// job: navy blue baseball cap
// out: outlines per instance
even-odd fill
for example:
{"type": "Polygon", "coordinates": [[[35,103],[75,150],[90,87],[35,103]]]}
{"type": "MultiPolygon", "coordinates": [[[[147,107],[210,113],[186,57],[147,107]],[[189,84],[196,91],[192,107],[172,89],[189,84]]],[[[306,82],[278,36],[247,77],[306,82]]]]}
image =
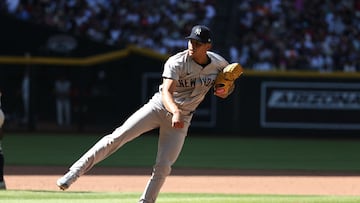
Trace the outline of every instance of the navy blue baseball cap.
{"type": "Polygon", "coordinates": [[[203,43],[211,43],[211,32],[209,28],[203,25],[197,25],[193,27],[190,35],[185,38],[188,39],[193,39],[203,43]]]}

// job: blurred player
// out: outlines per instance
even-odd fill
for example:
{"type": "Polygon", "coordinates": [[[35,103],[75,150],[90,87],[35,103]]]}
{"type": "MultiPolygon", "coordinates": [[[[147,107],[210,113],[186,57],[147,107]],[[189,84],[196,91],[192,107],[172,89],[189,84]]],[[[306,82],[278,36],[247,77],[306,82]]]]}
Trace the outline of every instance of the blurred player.
{"type": "Polygon", "coordinates": [[[6,186],[4,178],[4,157],[2,149],[2,139],[3,137],[2,126],[4,122],[5,118],[4,114],[1,108],[1,90],[0,92],[0,189],[5,190],[6,188],[6,186]]]}

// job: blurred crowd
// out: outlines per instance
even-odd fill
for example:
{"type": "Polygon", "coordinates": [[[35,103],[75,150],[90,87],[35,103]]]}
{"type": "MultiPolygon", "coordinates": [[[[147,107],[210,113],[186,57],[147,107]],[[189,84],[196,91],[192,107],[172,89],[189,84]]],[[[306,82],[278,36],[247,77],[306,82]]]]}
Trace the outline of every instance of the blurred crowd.
{"type": "Polygon", "coordinates": [[[141,0],[7,0],[7,5],[3,4],[2,8],[7,9],[9,13],[24,21],[30,21],[55,27],[64,31],[73,33],[80,36],[87,36],[93,40],[111,45],[120,46],[125,46],[129,44],[133,44],[142,47],[150,48],[160,53],[172,53],[184,48],[186,44],[183,36],[187,35],[194,23],[204,24],[208,25],[215,15],[214,0],[153,0],[149,1],[141,0]]]}
{"type": "Polygon", "coordinates": [[[323,72],[340,71],[353,72],[360,69],[360,1],[356,0],[293,0],[289,1],[281,0],[243,0],[238,3],[236,12],[237,28],[235,37],[232,39],[236,42],[231,46],[229,51],[232,61],[239,61],[247,67],[251,67],[257,70],[263,70],[280,69],[313,70],[323,72]]]}
{"type": "MultiPolygon", "coordinates": [[[[360,0],[354,0],[255,0],[244,0],[240,1],[231,1],[235,4],[227,14],[230,22],[222,22],[229,24],[232,30],[226,33],[227,41],[222,50],[228,50],[229,61],[240,62],[245,67],[261,70],[271,70],[275,69],[286,70],[294,69],[299,70],[311,70],[323,72],[339,71],[352,72],[360,70],[360,0]]],[[[20,19],[47,25],[82,36],[87,36],[94,40],[116,46],[124,46],[131,44],[152,49],[160,53],[175,53],[186,46],[186,42],[182,37],[188,34],[194,23],[216,26],[213,22],[217,15],[217,8],[223,3],[215,0],[154,0],[150,1],[134,0],[6,0],[1,3],[0,7],[20,19]]]]}

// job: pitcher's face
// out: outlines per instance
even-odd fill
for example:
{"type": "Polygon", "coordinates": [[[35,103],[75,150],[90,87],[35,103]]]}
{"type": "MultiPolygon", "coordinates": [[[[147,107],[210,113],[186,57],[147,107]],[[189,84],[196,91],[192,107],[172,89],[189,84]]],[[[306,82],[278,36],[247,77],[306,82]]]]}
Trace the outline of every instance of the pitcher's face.
{"type": "Polygon", "coordinates": [[[193,39],[189,39],[191,40],[188,40],[188,48],[189,56],[196,59],[197,58],[201,57],[206,56],[206,52],[210,49],[211,45],[212,44],[207,43],[203,43],[193,39]]]}

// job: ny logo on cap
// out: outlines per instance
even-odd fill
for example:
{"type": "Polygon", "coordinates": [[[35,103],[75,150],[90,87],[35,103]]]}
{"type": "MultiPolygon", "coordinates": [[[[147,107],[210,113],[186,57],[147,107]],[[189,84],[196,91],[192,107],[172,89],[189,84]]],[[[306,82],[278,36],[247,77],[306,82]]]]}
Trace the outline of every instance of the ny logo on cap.
{"type": "Polygon", "coordinates": [[[196,35],[200,35],[201,33],[201,28],[196,28],[194,32],[196,35]]]}

